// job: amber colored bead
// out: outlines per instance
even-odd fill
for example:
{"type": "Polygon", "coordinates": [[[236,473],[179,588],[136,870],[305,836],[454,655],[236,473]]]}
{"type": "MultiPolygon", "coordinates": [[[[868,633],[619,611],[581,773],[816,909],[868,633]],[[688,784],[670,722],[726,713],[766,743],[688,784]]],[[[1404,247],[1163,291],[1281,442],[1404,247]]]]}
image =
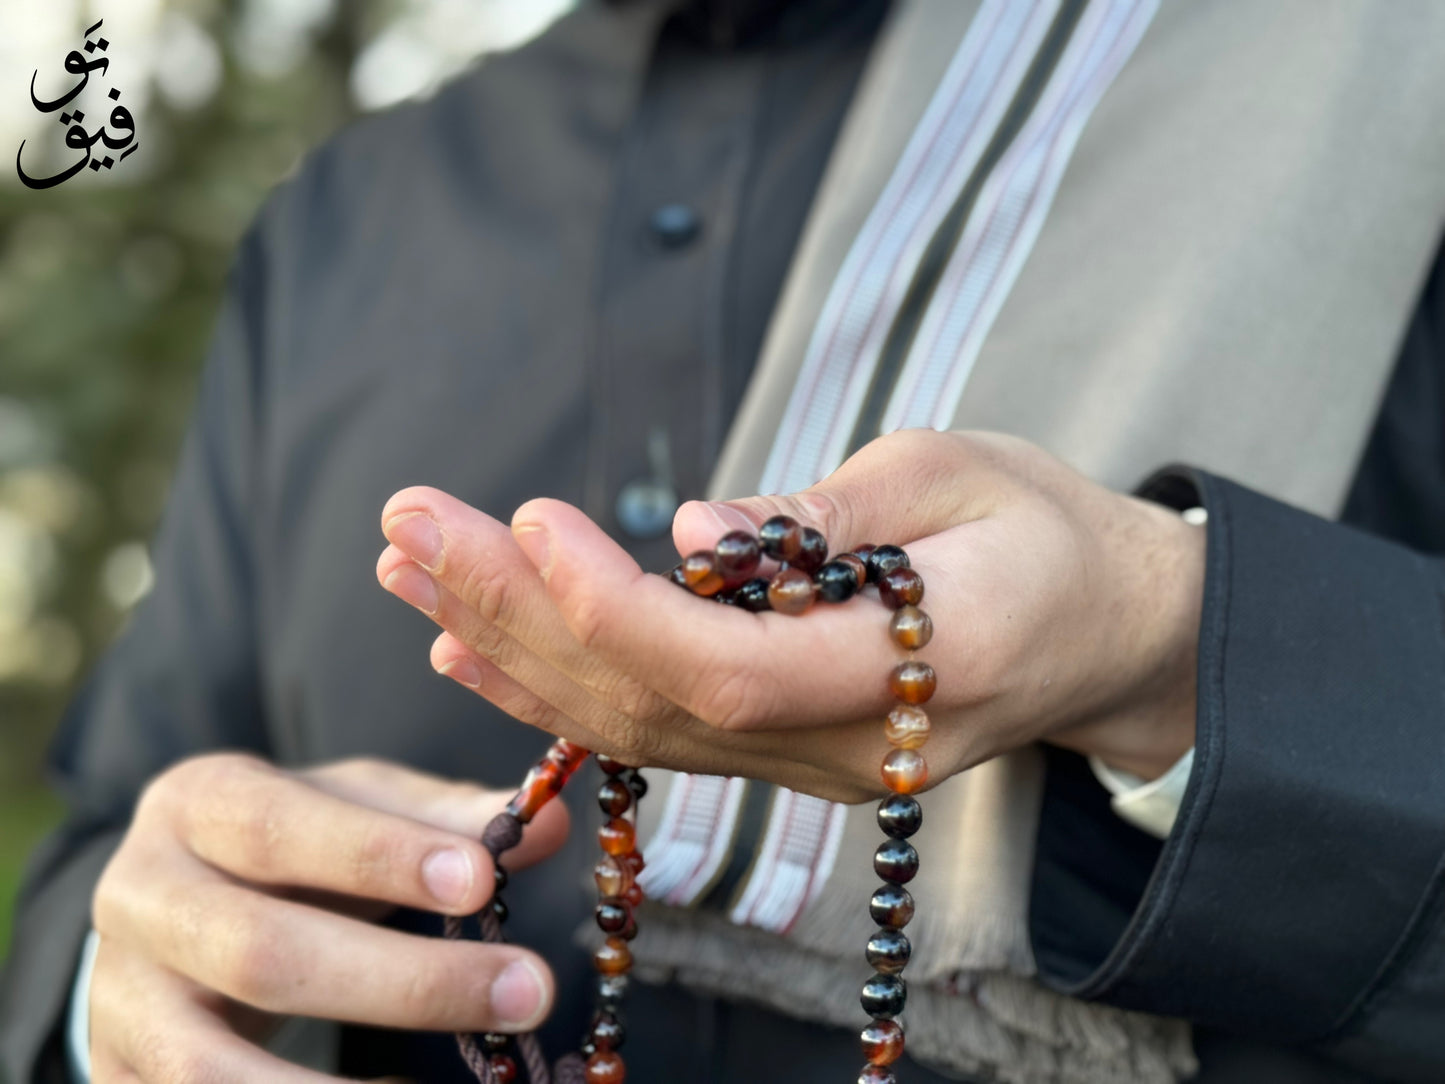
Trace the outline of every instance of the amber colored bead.
{"type": "Polygon", "coordinates": [[[725,579],[718,567],[713,553],[709,551],[697,551],[686,557],[681,565],[686,584],[695,594],[709,598],[722,590],[725,585],[725,579]]]}
{"type": "Polygon", "coordinates": [[[877,1019],[870,1022],[863,1030],[860,1036],[863,1054],[870,1066],[885,1066],[896,1062],[904,1051],[904,1034],[902,1026],[896,1020],[877,1019]]]}
{"type": "Polygon", "coordinates": [[[871,919],[880,926],[896,929],[902,929],[910,922],[914,914],[915,906],[911,894],[899,885],[885,884],[876,889],[870,900],[869,911],[871,919]]]}
{"type": "Polygon", "coordinates": [[[561,774],[554,764],[543,763],[530,770],[516,794],[506,807],[506,811],[512,814],[523,824],[529,823],[542,808],[556,796],[561,787],[560,779],[561,774]]]}
{"type": "Polygon", "coordinates": [[[892,791],[901,794],[912,794],[922,789],[927,784],[928,774],[926,762],[920,753],[911,749],[892,749],[883,760],[881,771],[882,782],[892,791]]]}
{"type": "Polygon", "coordinates": [[[774,576],[769,585],[768,595],[770,604],[773,610],[784,614],[795,615],[806,612],[814,603],[816,588],[810,575],[800,569],[790,568],[781,571],[774,576]]]}
{"type": "Polygon", "coordinates": [[[880,801],[877,813],[877,818],[880,828],[892,838],[901,839],[909,838],[917,832],[921,826],[923,818],[921,805],[916,799],[908,795],[894,793],[880,801]]]}
{"type": "Polygon", "coordinates": [[[730,582],[735,583],[752,575],[761,562],[762,551],[758,540],[746,532],[738,530],[727,533],[718,541],[714,553],[718,571],[730,582]]]}
{"type": "Polygon", "coordinates": [[[766,556],[781,562],[792,562],[803,548],[803,529],[793,518],[780,514],[765,521],[759,529],[759,540],[762,551],[766,556]]]}
{"type": "Polygon", "coordinates": [[[598,927],[605,933],[611,934],[620,933],[626,926],[631,916],[631,909],[623,900],[616,897],[605,897],[596,906],[595,915],[598,927]]]}
{"type": "Polygon", "coordinates": [[[641,885],[634,881],[622,894],[622,898],[630,905],[635,907],[643,902],[644,894],[641,885]]]}
{"type": "Polygon", "coordinates": [[[802,533],[802,544],[798,555],[790,561],[791,565],[811,575],[819,570],[827,560],[828,546],[826,538],[814,528],[806,527],[802,533]]]}
{"type": "Polygon", "coordinates": [[[929,664],[915,659],[908,659],[898,664],[890,674],[889,681],[890,688],[894,695],[908,704],[917,705],[927,702],[935,693],[937,682],[935,671],[929,664]]]}
{"type": "Polygon", "coordinates": [[[622,778],[613,777],[604,781],[598,792],[598,803],[603,813],[613,817],[619,816],[627,811],[633,803],[633,794],[626,782],[622,778]]]}
{"type": "Polygon", "coordinates": [[[518,1079],[518,1069],[516,1063],[509,1055],[499,1054],[489,1058],[489,1065],[498,1084],[512,1084],[518,1079]]]}
{"type": "Polygon", "coordinates": [[[737,606],[750,612],[762,612],[772,608],[768,597],[769,579],[759,577],[747,581],[738,587],[733,595],[734,601],[737,606]]]}
{"type": "Polygon", "coordinates": [[[924,583],[922,577],[911,568],[901,567],[892,570],[880,577],[878,584],[880,600],[889,608],[895,610],[907,605],[916,605],[922,600],[924,593],[924,583]]]}
{"type": "Polygon", "coordinates": [[[876,584],[889,572],[897,568],[906,568],[910,566],[910,561],[905,551],[894,545],[882,545],[874,548],[866,559],[868,567],[868,581],[876,584]]]}
{"type": "Polygon", "coordinates": [[[897,1079],[895,1074],[885,1066],[875,1065],[866,1065],[858,1077],[857,1084],[897,1084],[897,1079]]]}
{"type": "Polygon", "coordinates": [[[876,1018],[891,1019],[902,1013],[906,1004],[907,990],[905,981],[897,975],[880,973],[873,974],[865,983],[860,994],[860,1002],[865,1012],[876,1018]]]}
{"type": "Polygon", "coordinates": [[[585,1070],[586,1084],[623,1084],[626,1076],[625,1066],[622,1058],[616,1052],[599,1050],[588,1058],[585,1070]]]}
{"type": "Polygon", "coordinates": [[[600,1010],[593,1015],[588,1034],[588,1039],[598,1051],[614,1051],[624,1046],[626,1035],[625,1029],[617,1015],[607,1010],[600,1010]]]}
{"type": "Polygon", "coordinates": [[[598,972],[604,975],[616,975],[628,972],[632,965],[632,955],[626,941],[616,936],[609,936],[594,954],[594,964],[598,972]]]}
{"type": "Polygon", "coordinates": [[[907,936],[898,929],[884,928],[875,932],[868,942],[865,951],[867,962],[878,972],[888,974],[897,974],[905,968],[911,957],[911,944],[907,936]]]}
{"type": "Polygon", "coordinates": [[[931,617],[924,611],[913,605],[906,605],[896,610],[890,621],[889,631],[894,642],[905,649],[914,650],[926,646],[931,640],[934,631],[931,617]]]}
{"type": "Polygon", "coordinates": [[[924,710],[916,706],[904,704],[897,706],[891,710],[885,723],[885,736],[891,745],[898,748],[917,749],[925,745],[931,733],[931,723],[928,716],[924,710]]]}
{"type": "Polygon", "coordinates": [[[830,603],[842,603],[853,597],[858,589],[858,583],[852,567],[838,559],[826,563],[817,572],[815,578],[819,598],[830,603]]]}
{"type": "Polygon", "coordinates": [[[624,855],[633,850],[635,845],[635,828],[631,822],[621,817],[614,817],[599,829],[599,843],[605,853],[612,856],[624,855]]]}
{"type": "Polygon", "coordinates": [[[872,544],[865,544],[854,548],[850,553],[864,563],[865,569],[865,581],[868,581],[867,565],[872,554],[878,547],[872,544]]]}
{"type": "Polygon", "coordinates": [[[634,874],[630,867],[617,857],[605,857],[595,865],[594,876],[601,897],[621,897],[634,883],[634,874]]]}
{"type": "Polygon", "coordinates": [[[642,870],[646,866],[641,852],[634,849],[622,855],[618,856],[619,860],[632,874],[635,878],[642,870]]]}

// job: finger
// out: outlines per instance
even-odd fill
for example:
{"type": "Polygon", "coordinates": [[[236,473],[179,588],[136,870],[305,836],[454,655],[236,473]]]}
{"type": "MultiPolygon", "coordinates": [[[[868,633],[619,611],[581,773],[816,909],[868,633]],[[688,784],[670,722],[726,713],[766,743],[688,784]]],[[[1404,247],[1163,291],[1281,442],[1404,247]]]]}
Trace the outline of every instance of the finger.
{"type": "MultiPolygon", "coordinates": [[[[375,758],[357,758],[316,766],[300,773],[302,777],[321,789],[344,800],[413,819],[473,839],[479,839],[490,821],[506,807],[512,792],[487,789],[473,783],[449,780],[402,764],[375,758]]],[[[521,843],[507,853],[507,866],[512,869],[526,868],[552,855],[564,844],[569,828],[569,816],[563,803],[550,803],[526,826],[521,843]]]]}
{"type": "Polygon", "coordinates": [[[679,555],[712,548],[724,533],[741,529],[753,534],[762,523],[776,515],[787,515],[824,533],[833,553],[845,552],[864,544],[905,544],[985,513],[996,485],[989,477],[989,439],[976,436],[919,429],[899,431],[867,444],[828,477],[801,493],[715,502],[690,501],[682,505],[674,518],[673,533],[679,555]]]}
{"type": "Polygon", "coordinates": [[[204,1081],[208,1084],[241,1084],[262,1080],[284,1084],[339,1084],[338,1078],[287,1063],[237,1035],[197,993],[193,984],[134,954],[110,952],[103,972],[100,957],[92,990],[92,1079],[98,1084],[137,1081],[153,1084],[204,1081]]]}
{"type": "Polygon", "coordinates": [[[718,728],[748,730],[777,726],[807,726],[883,713],[888,702],[886,683],[860,684],[853,675],[886,672],[897,656],[875,608],[863,606],[817,606],[802,619],[774,613],[753,614],[699,600],[661,577],[644,574],[632,559],[581,512],[558,501],[538,500],[521,506],[512,523],[521,547],[543,572],[547,590],[576,640],[633,675],[645,675],[649,686],[718,728]]]}
{"type": "Polygon", "coordinates": [[[857,686],[846,675],[881,668],[892,655],[886,632],[854,606],[821,608],[804,622],[770,613],[757,615],[700,602],[659,577],[644,574],[630,557],[578,511],[556,501],[532,501],[517,511],[510,534],[494,519],[436,490],[421,488],[401,491],[388,502],[384,530],[391,541],[470,608],[569,674],[586,665],[566,657],[579,646],[583,657],[593,655],[714,727],[729,729],[808,725],[879,711],[888,703],[884,692],[866,693],[860,703],[857,686]],[[565,627],[536,644],[531,638],[548,624],[549,599],[565,627]],[[544,570],[545,588],[538,581],[538,570],[544,570]]]}
{"type": "Polygon", "coordinates": [[[187,871],[178,861],[168,872],[148,883],[115,890],[97,921],[104,939],[135,946],[163,965],[228,998],[268,1013],[307,1016],[367,1025],[428,1030],[532,1030],[547,1013],[553,998],[553,981],[545,964],[533,953],[516,946],[414,936],[270,896],[221,878],[197,864],[187,871]]]}
{"type": "MultiPolygon", "coordinates": [[[[175,834],[192,853],[216,868],[252,883],[315,889],[452,914],[473,914],[489,900],[494,882],[492,859],[478,841],[414,820],[338,798],[259,761],[240,757],[209,757],[195,762],[165,794],[175,834]]],[[[506,802],[499,794],[494,799],[499,810],[506,802]]]]}

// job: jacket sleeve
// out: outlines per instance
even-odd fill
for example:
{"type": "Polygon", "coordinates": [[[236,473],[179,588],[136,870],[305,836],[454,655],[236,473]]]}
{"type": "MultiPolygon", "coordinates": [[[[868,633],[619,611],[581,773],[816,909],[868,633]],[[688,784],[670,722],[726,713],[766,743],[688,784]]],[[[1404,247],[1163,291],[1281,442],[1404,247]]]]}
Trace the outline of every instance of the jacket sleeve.
{"type": "Polygon", "coordinates": [[[80,949],[88,930],[92,889],[129,820],[135,800],[149,778],[189,754],[226,747],[266,752],[268,743],[259,697],[251,540],[257,507],[255,456],[267,255],[258,229],[241,246],[201,384],[192,430],[184,445],[166,514],[152,548],[157,584],[69,709],[51,749],[49,769],[69,808],[65,823],[34,856],[17,906],[14,936],[0,984],[0,1079],[20,1084],[66,1080],[62,1024],[80,949]]]}
{"type": "Polygon", "coordinates": [[[1061,991],[1312,1050],[1335,1062],[1393,1080],[1437,1081],[1445,1077],[1445,1032],[1438,1015],[1445,998],[1445,916],[1441,890],[1445,835],[1445,567],[1405,547],[1294,509],[1207,473],[1171,468],[1147,485],[1145,494],[1180,508],[1197,501],[1209,509],[1207,573],[1200,635],[1196,763],[1174,830],[1161,845],[1107,815],[1107,799],[1066,755],[1051,755],[1049,796],[1041,829],[1031,926],[1042,975],[1061,991]]]}

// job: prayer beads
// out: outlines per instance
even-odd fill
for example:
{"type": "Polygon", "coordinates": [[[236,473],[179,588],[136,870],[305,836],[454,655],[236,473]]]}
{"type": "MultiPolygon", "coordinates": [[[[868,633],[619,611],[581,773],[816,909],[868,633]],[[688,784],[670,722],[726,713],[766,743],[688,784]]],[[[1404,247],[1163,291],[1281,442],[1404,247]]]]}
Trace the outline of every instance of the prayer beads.
{"type": "MultiPolygon", "coordinates": [[[[906,1006],[907,986],[901,974],[911,958],[912,944],[902,930],[914,916],[914,900],[904,887],[918,872],[918,853],[908,840],[922,827],[922,807],[911,795],[928,785],[928,767],[921,750],[931,736],[931,720],[922,707],[936,692],[937,678],[933,668],[913,654],[932,640],[933,620],[918,606],[924,596],[924,582],[901,547],[890,545],[865,545],[829,559],[823,535],[786,516],[774,516],[759,527],[756,550],[781,566],[769,580],[757,576],[718,592],[702,570],[731,567],[734,553],[752,554],[745,532],[732,532],[721,539],[714,554],[696,553],[667,576],[695,593],[752,611],[800,615],[819,601],[835,604],[846,602],[868,584],[876,584],[880,600],[893,612],[887,631],[893,643],[908,653],[888,674],[889,689],[900,702],[889,712],[883,732],[889,747],[880,764],[880,778],[891,793],[878,804],[877,820],[886,837],[874,854],[874,870],[884,883],[871,898],[868,912],[879,928],[868,941],[864,956],[875,972],[862,988],[859,1002],[872,1019],[860,1035],[865,1062],[857,1084],[897,1084],[890,1066],[902,1056],[905,1032],[896,1019],[906,1006]]],[[[748,574],[761,566],[752,562],[748,574]]]]}

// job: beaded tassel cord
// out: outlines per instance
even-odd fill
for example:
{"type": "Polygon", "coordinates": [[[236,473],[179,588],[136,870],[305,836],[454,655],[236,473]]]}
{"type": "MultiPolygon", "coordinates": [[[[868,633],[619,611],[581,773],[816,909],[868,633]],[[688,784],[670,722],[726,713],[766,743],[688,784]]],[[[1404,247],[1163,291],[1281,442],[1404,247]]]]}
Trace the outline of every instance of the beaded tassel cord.
{"type": "MultiPolygon", "coordinates": [[[[632,961],[628,943],[638,932],[633,911],[642,898],[636,879],[644,864],[635,844],[635,821],[627,817],[648,789],[641,773],[601,754],[596,759],[606,775],[597,800],[608,819],[598,834],[603,853],[595,874],[601,896],[595,916],[607,939],[593,957],[598,973],[598,1008],[579,1053],[567,1054],[549,1069],[535,1034],[458,1034],[460,1055],[481,1084],[511,1084],[519,1079],[519,1056],[530,1084],[623,1084],[626,1069],[618,1050],[626,1036],[619,1015],[632,961]]],[[[559,738],[527,776],[516,796],[488,825],[481,840],[494,860],[496,883],[492,902],[478,917],[483,942],[503,942],[502,925],[509,915],[501,894],[509,878],[501,858],[521,841],[523,829],[547,803],[557,796],[590,753],[586,749],[559,738]]],[[[456,940],[465,936],[463,920],[448,916],[444,927],[445,937],[456,940]]]]}
{"type": "Polygon", "coordinates": [[[916,658],[916,651],[928,644],[934,631],[931,617],[918,606],[924,596],[924,582],[900,547],[867,545],[828,560],[828,544],[822,533],[779,515],[762,524],[757,538],[739,530],[722,537],[714,550],[692,553],[668,577],[696,594],[755,612],[770,610],[795,616],[806,612],[818,601],[843,604],[869,584],[876,585],[880,600],[893,612],[888,631],[894,643],[908,653],[889,675],[889,689],[900,702],[889,714],[883,730],[890,749],[881,762],[881,779],[891,793],[879,805],[876,818],[887,837],[874,854],[873,867],[883,883],[870,900],[868,912],[878,927],[865,947],[865,958],[874,971],[861,990],[860,1003],[871,1019],[860,1035],[865,1063],[857,1084],[897,1084],[891,1067],[904,1051],[904,1030],[897,1018],[905,1008],[907,989],[901,974],[911,956],[911,944],[903,930],[914,914],[913,898],[904,886],[918,873],[918,854],[908,840],[922,825],[922,809],[913,794],[927,783],[927,765],[920,750],[929,737],[931,722],[922,707],[936,691],[936,676],[931,666],[916,658]],[[771,578],[755,576],[765,556],[780,564],[771,578]]]}
{"type": "MultiPolygon", "coordinates": [[[[889,688],[898,701],[883,726],[889,748],[879,773],[890,794],[879,805],[876,819],[887,837],[874,853],[873,867],[883,883],[872,895],[868,912],[878,927],[867,943],[864,956],[874,972],[861,989],[860,1002],[870,1019],[860,1036],[865,1063],[857,1084],[897,1084],[892,1067],[904,1051],[904,1030],[900,1020],[908,992],[901,974],[911,957],[911,944],[903,930],[914,915],[914,901],[905,886],[918,873],[918,853],[908,841],[922,825],[922,809],[913,794],[927,784],[927,765],[920,751],[932,727],[923,707],[937,688],[933,668],[915,656],[933,637],[932,619],[919,607],[925,586],[902,549],[894,545],[864,546],[829,560],[825,536],[784,515],[764,522],[757,538],[738,530],[725,535],[713,550],[692,553],[667,578],[698,595],[754,612],[805,613],[818,601],[843,604],[871,583],[890,611],[889,636],[907,655],[889,674],[889,688]],[[756,575],[766,556],[780,566],[770,578],[756,575]]],[[[598,1007],[580,1051],[563,1057],[550,1071],[534,1035],[458,1035],[460,1054],[482,1084],[508,1084],[519,1079],[519,1056],[530,1084],[623,1084],[627,1070],[619,1052],[625,1033],[619,1012],[633,961],[629,944],[637,932],[634,910],[643,897],[637,878],[644,864],[636,846],[635,807],[646,792],[646,782],[637,771],[600,754],[596,759],[606,775],[597,799],[607,819],[598,836],[604,853],[594,872],[601,898],[594,916],[606,939],[593,957],[598,976],[598,1007]]],[[[501,857],[521,840],[523,827],[560,791],[590,753],[560,738],[530,772],[508,807],[489,824],[482,840],[496,863],[497,890],[490,907],[478,916],[483,940],[500,943],[507,910],[500,894],[508,879],[501,857]]],[[[448,917],[444,932],[452,940],[463,936],[463,920],[448,917]]]]}

